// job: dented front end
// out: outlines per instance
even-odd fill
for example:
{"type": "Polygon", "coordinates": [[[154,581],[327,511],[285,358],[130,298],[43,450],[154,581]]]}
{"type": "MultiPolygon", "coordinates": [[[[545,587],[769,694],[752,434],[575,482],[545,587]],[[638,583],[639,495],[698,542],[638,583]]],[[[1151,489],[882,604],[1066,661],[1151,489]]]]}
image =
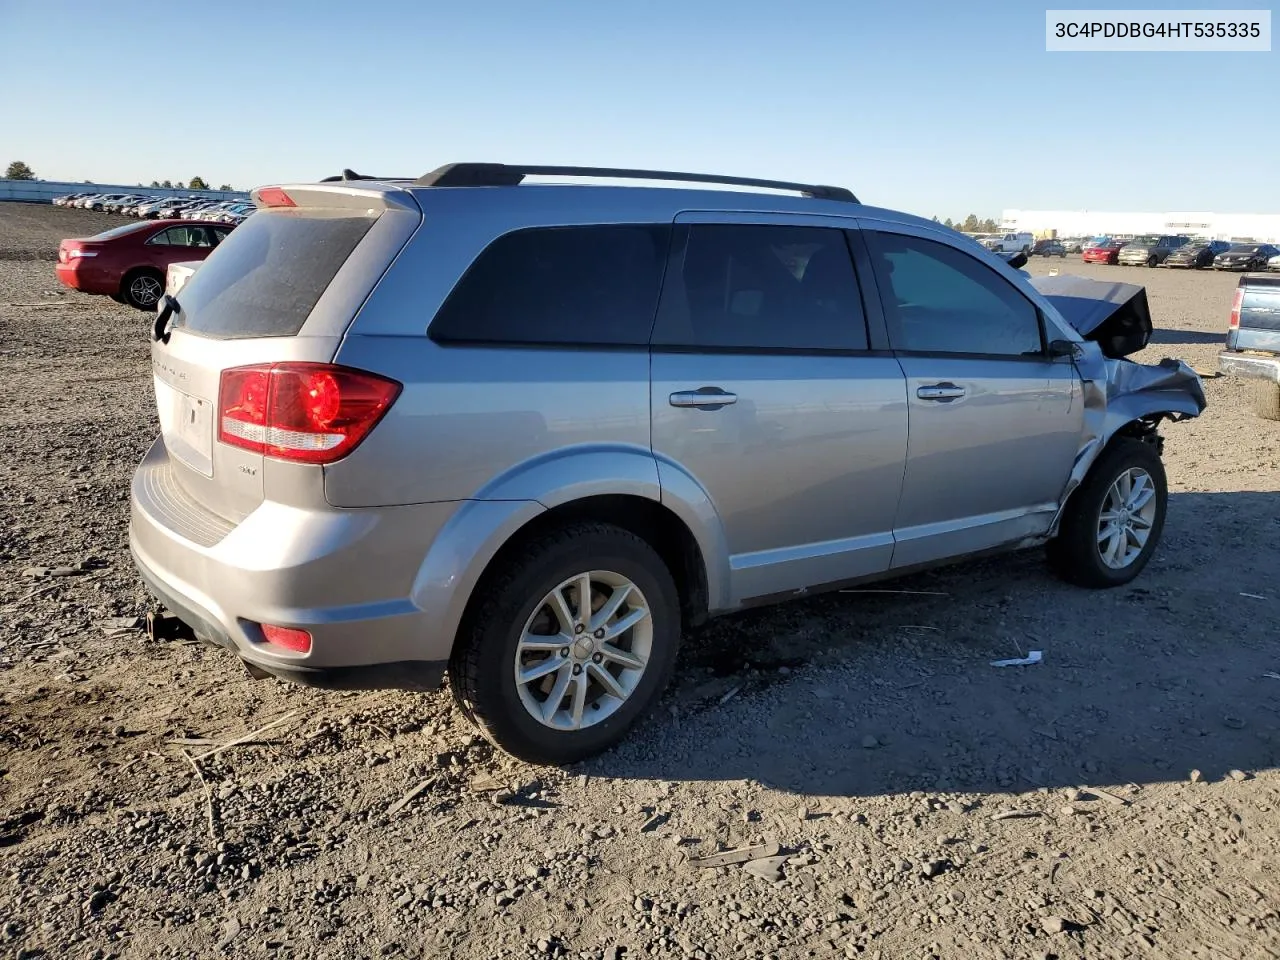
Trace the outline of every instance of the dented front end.
{"type": "Polygon", "coordinates": [[[1162,418],[1177,421],[1198,416],[1207,406],[1202,380],[1186,362],[1166,357],[1155,364],[1142,364],[1126,358],[1148,346],[1153,330],[1145,288],[1137,284],[1115,283],[1074,276],[1031,277],[1031,283],[1085,340],[1076,345],[1075,364],[1082,381],[1084,397],[1084,428],[1081,447],[1062,498],[1063,505],[1108,443],[1122,429],[1159,442],[1155,430],[1162,418]]]}

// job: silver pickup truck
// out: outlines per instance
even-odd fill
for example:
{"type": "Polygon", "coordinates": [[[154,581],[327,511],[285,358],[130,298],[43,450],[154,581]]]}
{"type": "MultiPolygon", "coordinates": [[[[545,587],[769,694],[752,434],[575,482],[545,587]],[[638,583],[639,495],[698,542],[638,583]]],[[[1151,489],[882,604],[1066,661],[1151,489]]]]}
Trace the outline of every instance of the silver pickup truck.
{"type": "Polygon", "coordinates": [[[1222,372],[1248,378],[1253,382],[1254,412],[1264,419],[1280,420],[1280,274],[1247,273],[1241,277],[1234,297],[1225,349],[1219,356],[1219,367],[1222,372]]]}

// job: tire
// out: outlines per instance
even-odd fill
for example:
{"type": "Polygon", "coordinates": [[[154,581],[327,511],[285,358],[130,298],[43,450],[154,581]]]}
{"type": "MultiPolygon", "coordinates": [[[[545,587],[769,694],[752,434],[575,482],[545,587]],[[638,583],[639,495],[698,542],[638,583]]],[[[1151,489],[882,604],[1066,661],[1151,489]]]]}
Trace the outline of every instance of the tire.
{"type": "Polygon", "coordinates": [[[128,305],[128,302],[121,293],[113,293],[109,295],[112,300],[119,304],[128,305]]]}
{"type": "Polygon", "coordinates": [[[140,310],[154,311],[160,296],[164,291],[164,278],[158,271],[143,268],[129,272],[122,280],[120,294],[125,303],[140,310]]]}
{"type": "MultiPolygon", "coordinates": [[[[620,528],[600,523],[577,523],[530,541],[496,571],[483,577],[456,643],[449,665],[450,682],[456,703],[494,745],[523,761],[544,764],[567,764],[595,755],[620,741],[631,726],[650,710],[672,677],[681,631],[680,603],[674,580],[658,554],[646,541],[620,528]],[[618,635],[616,648],[590,629],[575,634],[578,640],[559,649],[521,650],[522,637],[545,646],[568,633],[562,616],[576,617],[576,579],[590,571],[592,604],[609,602],[602,592],[615,586],[598,578],[606,576],[631,584],[625,603],[638,595],[649,614],[618,635]],[[645,662],[638,676],[600,651],[605,648],[645,662]],[[610,696],[596,677],[607,670],[617,688],[631,687],[625,697],[610,696]],[[516,671],[560,663],[524,685],[518,681],[516,671]],[[588,679],[579,713],[580,727],[573,729],[575,695],[584,680],[588,679]],[[558,691],[551,725],[533,715],[543,711],[558,691]],[[565,602],[558,617],[548,601],[558,592],[565,602]],[[647,657],[633,657],[647,645],[647,657]],[[600,719],[591,717],[603,708],[600,719]]],[[[638,607],[629,607],[609,620],[634,615],[638,607]]]]}
{"type": "Polygon", "coordinates": [[[1253,380],[1251,386],[1251,400],[1254,413],[1261,418],[1274,421],[1280,421],[1280,384],[1269,380],[1253,380]]]}
{"type": "Polygon", "coordinates": [[[1152,268],[1156,267],[1159,262],[1158,257],[1154,255],[1149,255],[1147,262],[1147,267],[1152,268]]]}
{"type": "Polygon", "coordinates": [[[1118,437],[1108,446],[1067,503],[1056,538],[1048,544],[1049,560],[1056,573],[1066,581],[1082,587],[1107,588],[1123,585],[1133,580],[1148,563],[1160,540],[1167,507],[1167,482],[1162,460],[1153,445],[1131,437],[1118,437]],[[1112,487],[1129,471],[1143,471],[1153,492],[1140,508],[1131,508],[1135,534],[1120,536],[1121,553],[1116,557],[1119,566],[1108,564],[1103,554],[1116,543],[1115,537],[1101,541],[1102,511],[1117,505],[1112,494],[1112,487]],[[1148,533],[1140,548],[1127,557],[1123,552],[1135,548],[1143,528],[1148,533]],[[1145,504],[1155,505],[1149,511],[1145,504]]]}

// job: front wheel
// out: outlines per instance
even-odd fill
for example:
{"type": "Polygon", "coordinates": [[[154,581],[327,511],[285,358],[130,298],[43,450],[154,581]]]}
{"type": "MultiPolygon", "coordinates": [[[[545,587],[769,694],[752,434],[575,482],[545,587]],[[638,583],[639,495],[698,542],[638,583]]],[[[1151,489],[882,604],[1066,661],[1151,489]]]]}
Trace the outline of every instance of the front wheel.
{"type": "Polygon", "coordinates": [[[1063,579],[1083,587],[1102,588],[1120,586],[1133,580],[1148,563],[1160,539],[1167,509],[1167,480],[1163,464],[1154,446],[1136,438],[1124,437],[1115,439],[1099,458],[1065,507],[1057,537],[1048,544],[1050,563],[1063,579]]]}
{"type": "Polygon", "coordinates": [[[622,529],[604,524],[575,524],[532,541],[480,583],[449,664],[450,681],[456,702],[491,742],[514,756],[533,763],[564,764],[587,758],[617,743],[637,720],[649,711],[672,676],[681,630],[680,604],[674,580],[658,554],[646,541],[622,529]]]}

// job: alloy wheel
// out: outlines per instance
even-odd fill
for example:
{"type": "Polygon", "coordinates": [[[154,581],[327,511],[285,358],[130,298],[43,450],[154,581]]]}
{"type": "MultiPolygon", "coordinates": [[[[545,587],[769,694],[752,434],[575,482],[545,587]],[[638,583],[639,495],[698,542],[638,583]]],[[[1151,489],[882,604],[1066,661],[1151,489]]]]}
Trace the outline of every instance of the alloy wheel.
{"type": "Polygon", "coordinates": [[[649,605],[641,590],[628,578],[612,571],[592,570],[567,578],[543,597],[523,627],[515,652],[514,676],[520,699],[527,712],[542,725],[558,730],[571,731],[589,727],[612,716],[634,692],[646,670],[652,652],[654,631],[649,605]]]}
{"type": "Polygon", "coordinates": [[[1097,525],[1097,546],[1103,563],[1113,569],[1123,569],[1133,563],[1142,552],[1148,542],[1156,517],[1158,505],[1155,485],[1149,473],[1141,467],[1132,467],[1121,473],[1112,484],[1102,502],[1097,525]]]}

